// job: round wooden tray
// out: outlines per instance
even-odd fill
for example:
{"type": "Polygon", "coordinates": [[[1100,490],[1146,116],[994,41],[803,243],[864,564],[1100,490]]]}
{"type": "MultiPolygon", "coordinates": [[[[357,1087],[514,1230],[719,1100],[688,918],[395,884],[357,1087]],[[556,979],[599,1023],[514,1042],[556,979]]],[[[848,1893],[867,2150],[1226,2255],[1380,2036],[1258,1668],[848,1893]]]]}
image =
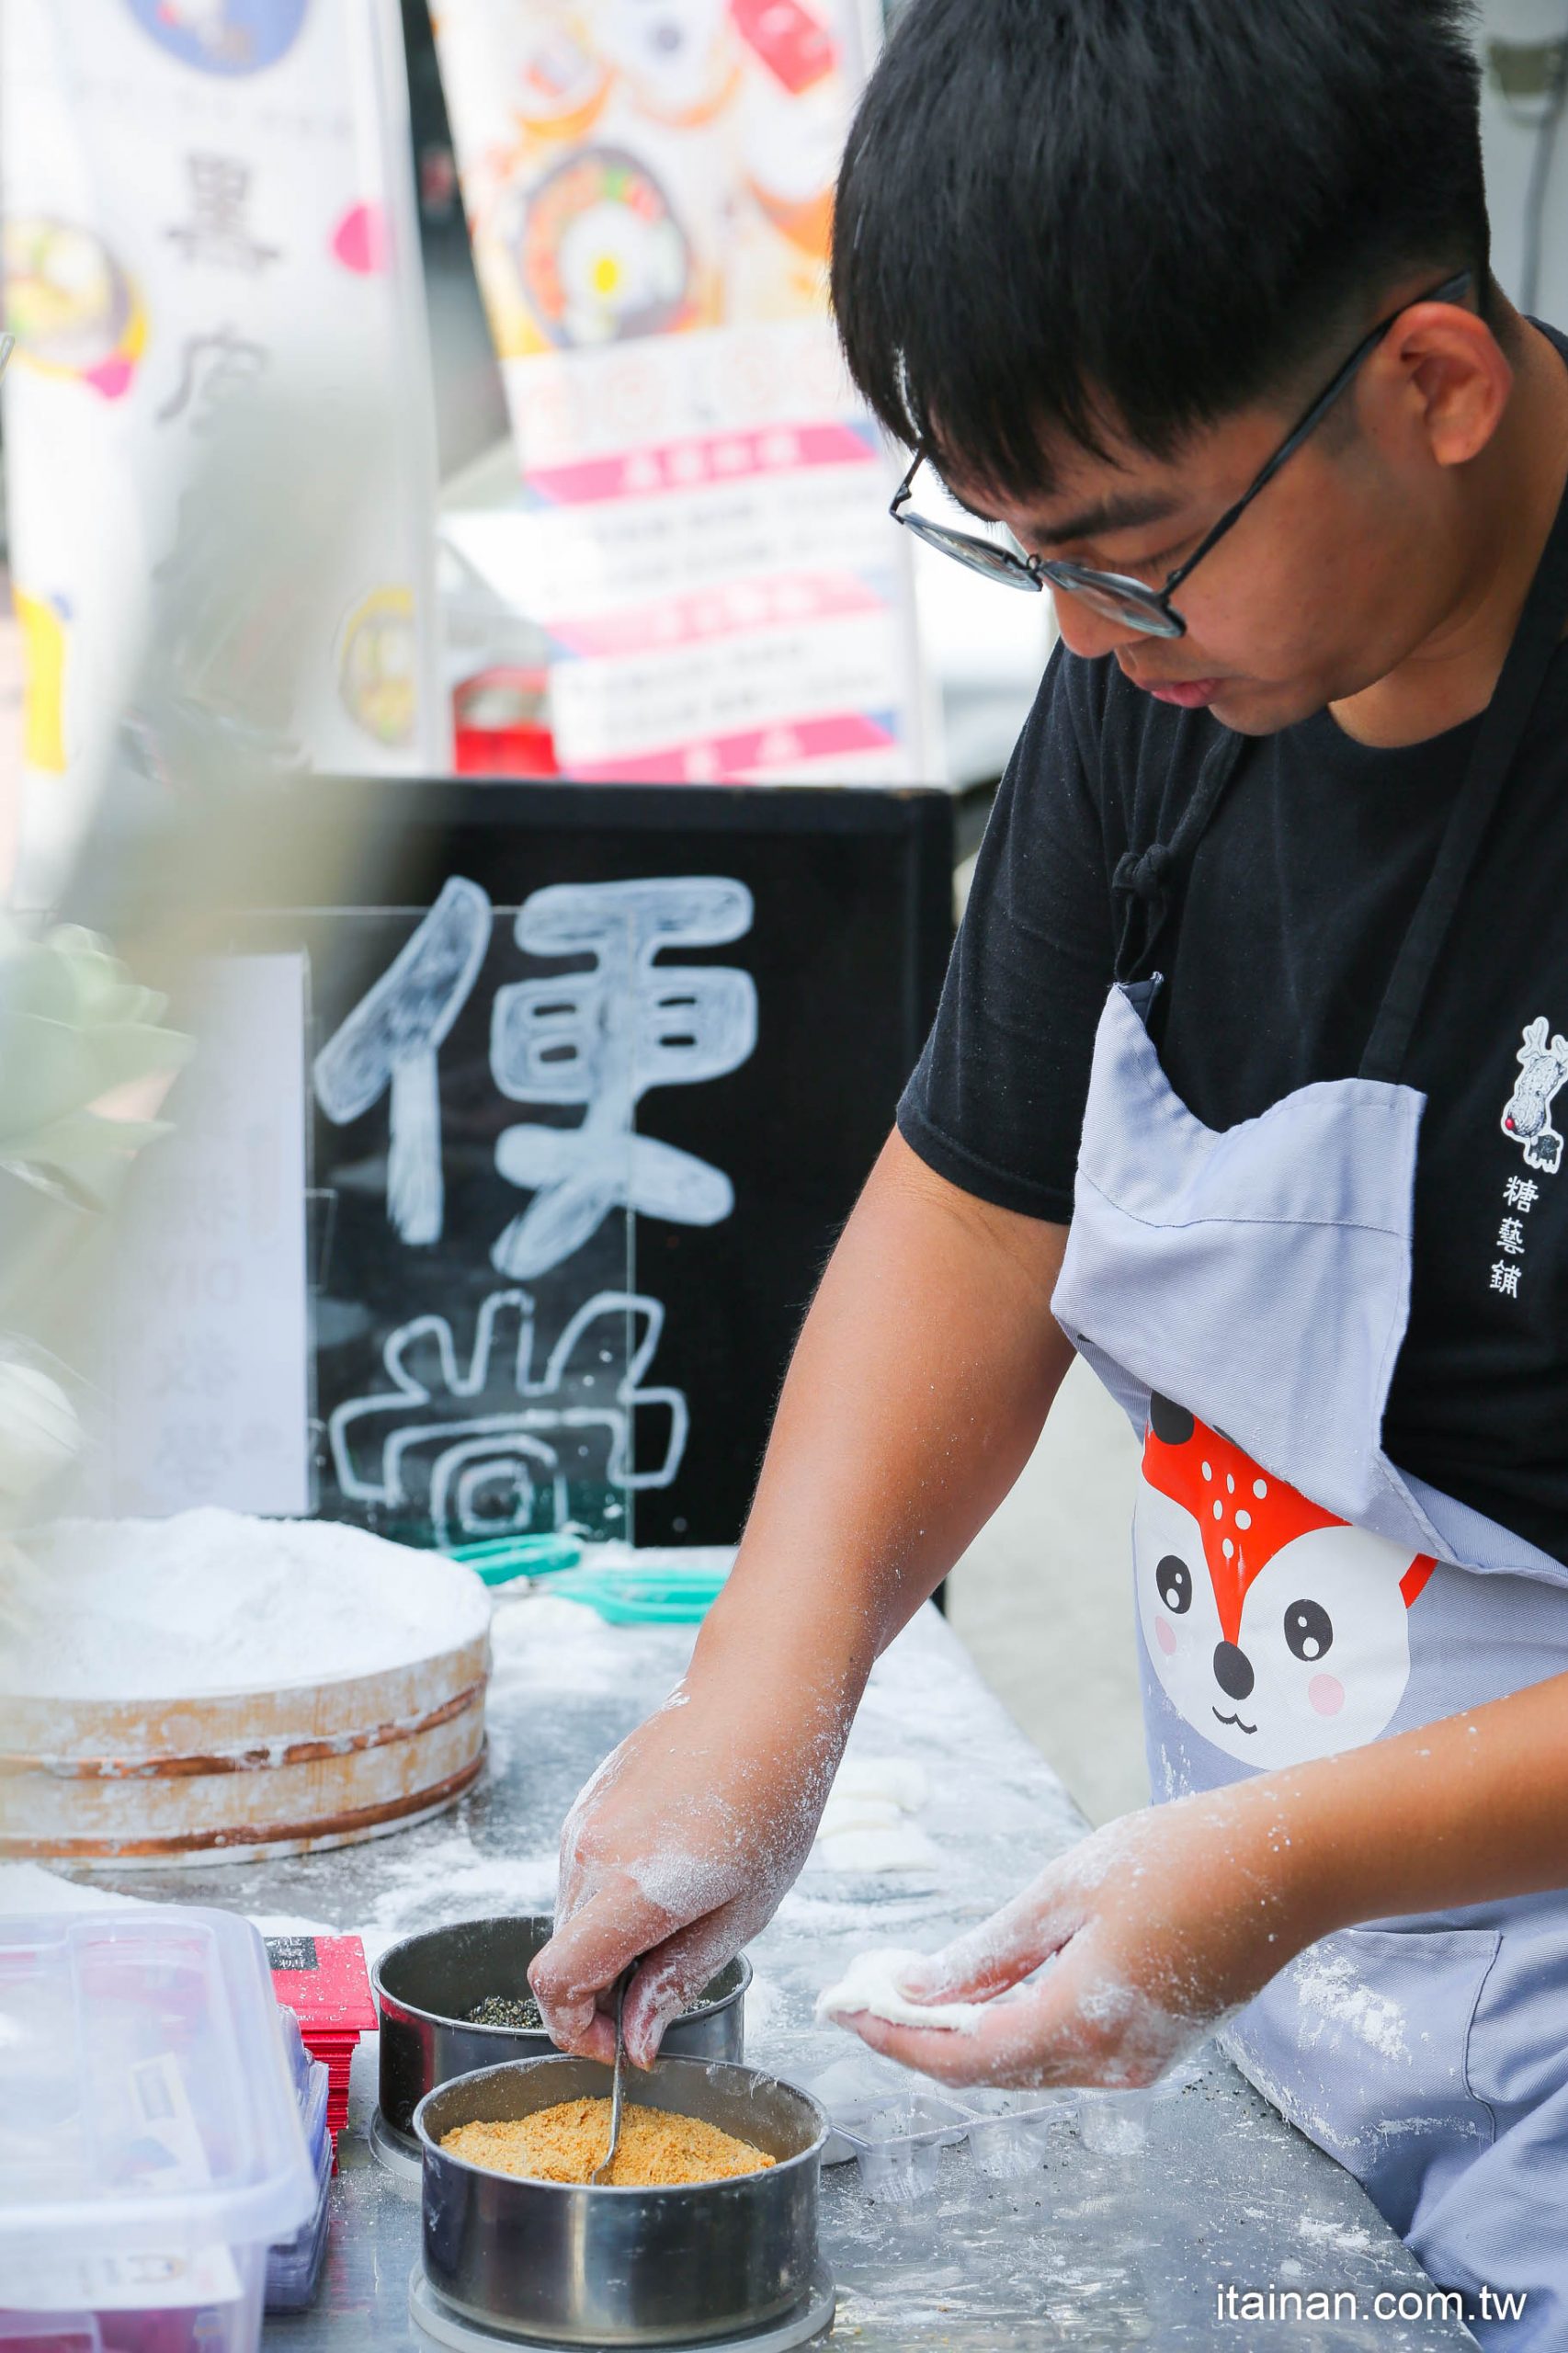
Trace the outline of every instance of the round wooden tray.
{"type": "Polygon", "coordinates": [[[0,1698],[0,1859],[150,1865],[220,1863],[240,1850],[268,1859],[353,1843],[410,1824],[455,1802],[483,1770],[489,1641],[483,1632],[452,1648],[390,1670],[259,1691],[152,1700],[0,1698]]]}

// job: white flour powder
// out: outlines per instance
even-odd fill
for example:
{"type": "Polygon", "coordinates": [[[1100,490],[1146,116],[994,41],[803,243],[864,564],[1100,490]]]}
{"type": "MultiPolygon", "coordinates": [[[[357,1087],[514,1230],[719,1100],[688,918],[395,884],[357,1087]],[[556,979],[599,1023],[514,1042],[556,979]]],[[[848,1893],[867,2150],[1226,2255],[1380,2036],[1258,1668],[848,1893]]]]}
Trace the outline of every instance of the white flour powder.
{"type": "Polygon", "coordinates": [[[205,1507],[161,1520],[60,1521],[22,1540],[40,1574],[40,1613],[0,1655],[0,1688],[32,1697],[113,1699],[164,1699],[261,1689],[395,1668],[483,1634],[489,1620],[490,1597],[479,1578],[463,1565],[333,1522],[267,1520],[205,1507]]]}
{"type": "Polygon", "coordinates": [[[918,1762],[904,1758],[879,1758],[849,1755],[840,1766],[819,1823],[810,1869],[861,1874],[920,1871],[937,1863],[937,1849],[921,1828],[907,1818],[926,1807],[929,1797],[928,1777],[918,1762]]]}

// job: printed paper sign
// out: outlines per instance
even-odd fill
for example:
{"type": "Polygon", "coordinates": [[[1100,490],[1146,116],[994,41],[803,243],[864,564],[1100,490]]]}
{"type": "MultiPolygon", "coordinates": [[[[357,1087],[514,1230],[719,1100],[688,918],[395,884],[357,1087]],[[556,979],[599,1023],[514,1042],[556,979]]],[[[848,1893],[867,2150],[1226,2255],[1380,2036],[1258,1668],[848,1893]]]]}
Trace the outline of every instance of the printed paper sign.
{"type": "Polygon", "coordinates": [[[824,305],[833,180],[868,53],[860,8],[848,0],[520,0],[502,11],[477,0],[447,0],[438,18],[439,51],[482,285],[506,383],[525,495],[519,514],[454,518],[460,551],[546,630],[552,642],[551,717],[561,765],[579,779],[910,782],[919,775],[913,635],[903,548],[888,524],[890,466],[843,377],[824,305]]]}

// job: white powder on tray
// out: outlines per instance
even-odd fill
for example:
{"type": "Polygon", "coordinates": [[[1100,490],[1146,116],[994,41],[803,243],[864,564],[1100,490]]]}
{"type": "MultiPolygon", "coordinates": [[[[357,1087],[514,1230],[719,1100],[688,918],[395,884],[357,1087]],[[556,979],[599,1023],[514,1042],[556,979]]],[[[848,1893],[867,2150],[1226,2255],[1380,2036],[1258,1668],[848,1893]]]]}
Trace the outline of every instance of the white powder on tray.
{"type": "Polygon", "coordinates": [[[0,1689],[32,1697],[114,1700],[210,1696],[388,1671],[481,1636],[489,1623],[490,1599],[483,1582],[465,1565],[338,1523],[264,1519],[209,1506],[160,1520],[62,1520],[22,1537],[23,1549],[40,1572],[40,1610],[0,1653],[0,1689]]]}

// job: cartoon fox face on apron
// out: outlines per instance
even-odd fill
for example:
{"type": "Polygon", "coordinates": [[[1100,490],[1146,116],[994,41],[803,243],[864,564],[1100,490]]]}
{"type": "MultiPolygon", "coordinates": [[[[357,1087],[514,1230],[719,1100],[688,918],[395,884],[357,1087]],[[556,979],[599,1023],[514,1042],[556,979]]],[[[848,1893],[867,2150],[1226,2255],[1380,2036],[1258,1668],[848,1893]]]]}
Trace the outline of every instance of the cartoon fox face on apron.
{"type": "Polygon", "coordinates": [[[1228,1756],[1259,1769],[1302,1761],[1379,1737],[1390,1724],[1410,1679],[1409,1611],[1430,1580],[1436,1560],[1361,1530],[1309,1502],[1224,1438],[1157,1394],[1152,1402],[1135,1519],[1136,1600],[1145,1655],[1174,1711],[1228,1756]]]}
{"type": "MultiPolygon", "coordinates": [[[[1415,1165],[1425,1099],[1400,1077],[1431,974],[1555,652],[1568,608],[1568,500],[1566,494],[1422,901],[1399,955],[1358,1077],[1306,1086],[1229,1131],[1208,1130],[1174,1094],[1145,1025],[1160,978],[1118,978],[1097,1031],[1067,1252],[1052,1306],[1065,1332],[1129,1414],[1143,1448],[1133,1528],[1134,1577],[1152,1783],[1160,1800],[1366,1744],[1568,1672],[1568,1566],[1389,1461],[1381,1443],[1384,1404],[1409,1314],[1415,1165]]],[[[1509,2325],[1509,2347],[1568,2342],[1568,1892],[1356,1927],[1310,1948],[1227,2028],[1233,2055],[1285,2114],[1354,2172],[1443,2286],[1528,2290],[1526,2322],[1509,2325]]],[[[1526,1042],[1505,1125],[1549,1177],[1562,1154],[1550,1104],[1568,1072],[1568,1048],[1541,1023],[1526,1042]]],[[[1123,862],[1118,887],[1145,890],[1181,868],[1236,767],[1244,746],[1226,738],[1212,756],[1173,843],[1123,862]]]]}

